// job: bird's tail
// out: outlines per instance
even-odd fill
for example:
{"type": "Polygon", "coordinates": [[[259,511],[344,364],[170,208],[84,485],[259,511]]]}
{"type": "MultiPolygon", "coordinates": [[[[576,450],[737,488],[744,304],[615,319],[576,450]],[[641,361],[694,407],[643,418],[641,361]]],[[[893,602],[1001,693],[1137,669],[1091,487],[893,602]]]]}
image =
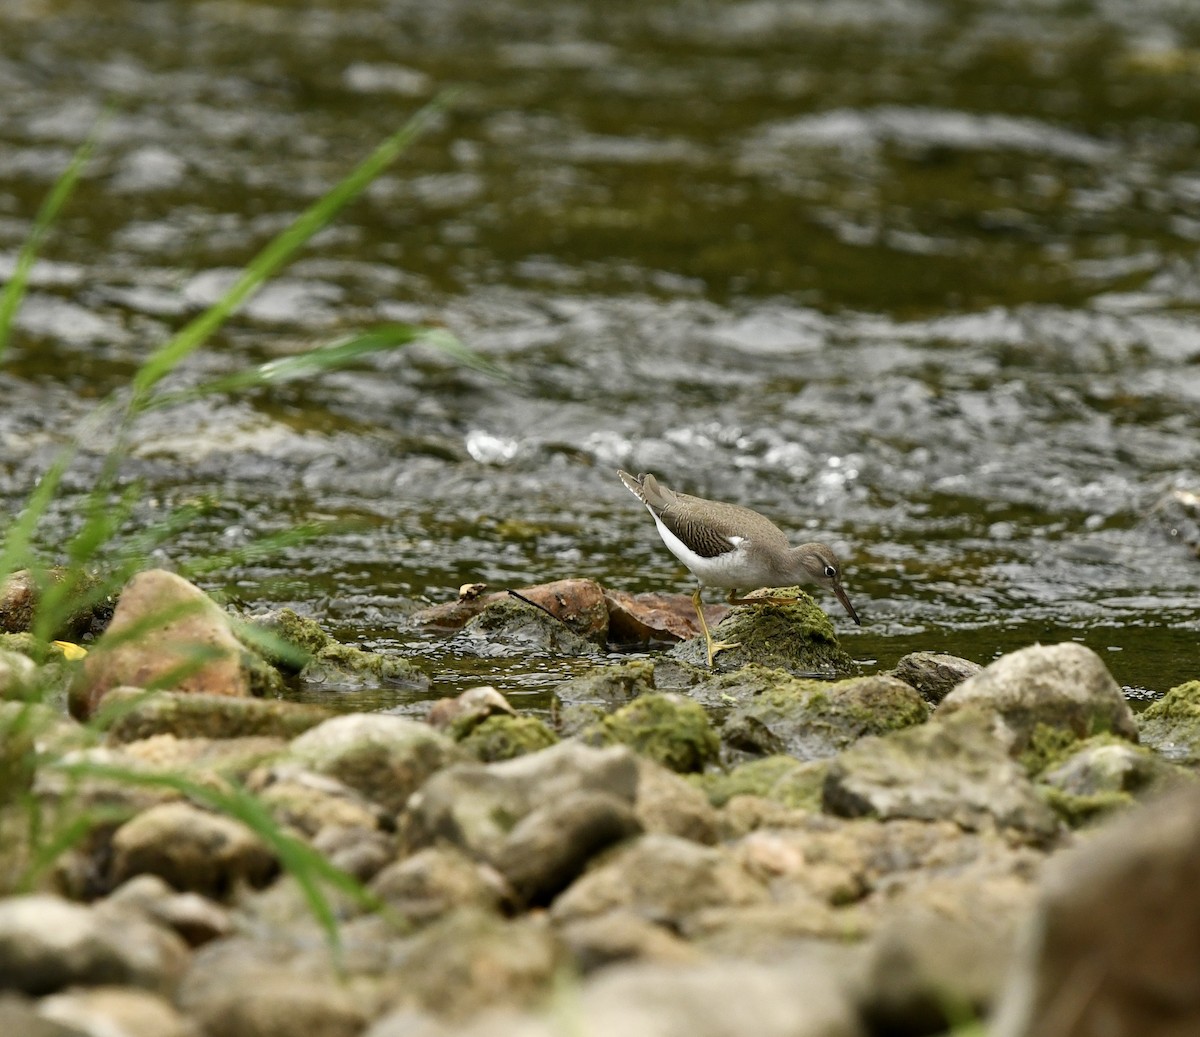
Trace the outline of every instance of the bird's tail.
{"type": "Polygon", "coordinates": [[[660,511],[668,507],[674,499],[674,493],[667,488],[659,484],[654,475],[647,473],[640,474],[636,477],[622,470],[618,470],[618,474],[624,484],[639,500],[656,511],[660,511]]]}

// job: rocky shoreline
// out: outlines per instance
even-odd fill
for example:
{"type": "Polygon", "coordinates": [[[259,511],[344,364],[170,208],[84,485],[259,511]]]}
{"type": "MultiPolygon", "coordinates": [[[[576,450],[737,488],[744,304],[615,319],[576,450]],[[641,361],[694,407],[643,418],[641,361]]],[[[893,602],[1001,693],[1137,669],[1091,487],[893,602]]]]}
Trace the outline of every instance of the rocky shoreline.
{"type": "Polygon", "coordinates": [[[580,580],[491,598],[475,589],[417,619],[477,645],[504,643],[598,658],[595,669],[558,687],[554,716],[523,714],[491,687],[434,703],[426,722],[377,712],[341,714],[280,699],[280,672],[420,683],[411,665],[333,643],[313,622],[282,612],[242,625],[180,577],[154,570],[134,577],[84,659],[73,662],[21,632],[32,612],[16,581],[0,597],[0,656],[0,988],[0,1033],[51,1037],[399,1037],[605,1035],[848,1037],[983,1032],[1005,1037],[1200,1033],[1200,902],[1194,894],[1200,872],[1200,679],[1180,686],[1135,716],[1099,656],[1076,642],[1022,648],[987,665],[916,652],[888,673],[853,675],[826,616],[814,605],[712,612],[743,646],[704,670],[702,645],[689,640],[653,659],[601,660],[604,640],[687,636],[687,617],[668,596],[621,596],[580,580]]]}

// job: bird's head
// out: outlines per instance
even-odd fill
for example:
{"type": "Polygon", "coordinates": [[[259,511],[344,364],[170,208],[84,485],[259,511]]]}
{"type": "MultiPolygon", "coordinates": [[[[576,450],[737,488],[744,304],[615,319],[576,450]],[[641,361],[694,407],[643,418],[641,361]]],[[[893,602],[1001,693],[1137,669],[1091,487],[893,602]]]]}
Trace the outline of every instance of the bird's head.
{"type": "Polygon", "coordinates": [[[861,626],[861,622],[842,585],[841,578],[841,566],[833,551],[826,545],[819,543],[809,543],[793,549],[794,561],[807,577],[809,581],[825,587],[834,595],[855,623],[861,626]]]}

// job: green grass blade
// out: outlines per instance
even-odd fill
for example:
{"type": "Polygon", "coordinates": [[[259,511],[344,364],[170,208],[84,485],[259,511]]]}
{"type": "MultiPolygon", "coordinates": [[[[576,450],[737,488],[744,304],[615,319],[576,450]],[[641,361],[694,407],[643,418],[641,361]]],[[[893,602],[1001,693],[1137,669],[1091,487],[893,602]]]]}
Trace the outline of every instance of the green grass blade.
{"type": "Polygon", "coordinates": [[[301,247],[389,166],[451,101],[451,92],[445,92],[419,111],[398,131],[386,139],[341,182],[297,217],[293,223],[270,242],[245,268],[233,286],[211,307],[188,324],[146,360],[135,376],[132,408],[135,412],[145,405],[150,390],[201,344],[301,247]]]}
{"type": "Polygon", "coordinates": [[[421,325],[390,324],[377,327],[348,339],[317,347],[306,352],[280,358],[184,390],[156,395],[149,400],[144,409],[152,409],[214,394],[247,390],[278,384],[341,368],[373,353],[396,349],[414,342],[425,342],[449,354],[462,363],[497,377],[507,377],[491,361],[475,352],[444,330],[421,325]]]}
{"type": "Polygon", "coordinates": [[[330,863],[323,855],[284,831],[257,798],[240,788],[215,789],[175,773],[141,771],[119,766],[91,762],[67,763],[58,762],[51,765],[69,777],[113,780],[128,785],[171,789],[192,800],[242,822],[273,850],[284,868],[295,878],[314,916],[325,932],[328,943],[336,955],[341,950],[336,911],[322,888],[322,882],[345,894],[370,911],[380,908],[382,903],[350,875],[330,863]]]}
{"type": "Polygon", "coordinates": [[[67,168],[57,180],[36,215],[33,228],[19,254],[14,272],[0,296],[0,365],[6,351],[12,323],[25,295],[29,274],[45,237],[73,192],[92,153],[107,120],[101,119],[86,140],[76,151],[67,168]]]}

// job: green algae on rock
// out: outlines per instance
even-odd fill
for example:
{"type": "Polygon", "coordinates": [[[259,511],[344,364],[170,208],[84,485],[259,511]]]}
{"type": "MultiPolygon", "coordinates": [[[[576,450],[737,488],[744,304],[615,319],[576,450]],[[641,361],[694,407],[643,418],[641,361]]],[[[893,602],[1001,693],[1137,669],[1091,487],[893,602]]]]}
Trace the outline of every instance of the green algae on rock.
{"type": "Polygon", "coordinates": [[[597,667],[586,673],[566,681],[555,688],[555,697],[564,705],[590,704],[595,703],[611,706],[624,705],[655,690],[655,663],[647,659],[628,659],[616,664],[597,667]]]}
{"type": "Polygon", "coordinates": [[[790,808],[820,811],[823,787],[828,767],[828,761],[802,761],[787,755],[772,755],[743,763],[727,772],[709,772],[694,776],[691,780],[704,790],[713,806],[722,806],[735,796],[748,795],[760,797],[790,808]]]}
{"type": "Polygon", "coordinates": [[[539,717],[496,715],[485,719],[459,740],[460,747],[477,759],[485,763],[511,759],[547,748],[557,743],[558,738],[539,717]]]}
{"type": "Polygon", "coordinates": [[[1200,680],[1192,680],[1171,688],[1161,699],[1153,703],[1136,718],[1142,740],[1172,761],[1194,765],[1200,762],[1200,680]]]}
{"type": "Polygon", "coordinates": [[[817,680],[801,680],[782,674],[780,679],[770,684],[769,674],[758,675],[769,682],[762,692],[730,711],[721,734],[726,747],[759,755],[786,753],[803,761],[831,757],[865,735],[880,735],[925,722],[929,712],[914,688],[891,676],[852,678],[831,683],[817,680]]]}
{"type": "Polygon", "coordinates": [[[598,720],[581,731],[578,737],[586,744],[598,746],[622,744],[672,770],[683,773],[700,771],[718,758],[720,743],[702,706],[679,696],[654,693],[643,696],[612,714],[598,720]]]}
{"type": "MultiPolygon", "coordinates": [[[[784,669],[793,673],[835,675],[851,672],[853,660],[840,646],[831,619],[813,599],[800,587],[786,587],[767,592],[754,591],[747,597],[761,595],[772,598],[787,597],[796,599],[794,604],[736,605],[712,631],[714,641],[732,642],[737,646],[718,653],[714,661],[714,671],[727,672],[753,662],[784,669]]],[[[697,665],[705,663],[706,653],[704,638],[698,637],[675,646],[669,654],[674,658],[697,665]]]]}

